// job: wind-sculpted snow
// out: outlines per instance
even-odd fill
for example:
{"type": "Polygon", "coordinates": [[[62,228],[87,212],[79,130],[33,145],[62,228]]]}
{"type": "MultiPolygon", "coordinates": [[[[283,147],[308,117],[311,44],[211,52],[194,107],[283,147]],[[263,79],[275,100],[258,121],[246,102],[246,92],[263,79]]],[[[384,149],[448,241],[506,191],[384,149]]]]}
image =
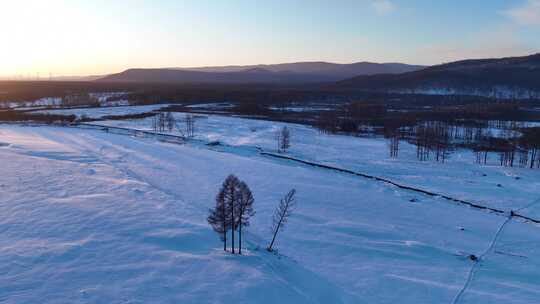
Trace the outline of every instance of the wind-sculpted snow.
{"type": "MultiPolygon", "coordinates": [[[[5,303],[321,303],[450,303],[462,286],[472,264],[467,254],[480,254],[488,248],[503,217],[450,204],[441,200],[422,197],[412,202],[414,194],[371,181],[270,159],[258,155],[213,151],[203,146],[180,145],[92,130],[46,127],[21,127],[0,125],[0,142],[10,144],[0,148],[1,171],[0,180],[0,302],[5,303]],[[222,181],[232,172],[248,183],[254,194],[256,214],[246,236],[246,256],[234,256],[223,252],[219,239],[206,222],[206,216],[222,181]],[[280,255],[269,254],[263,249],[270,237],[271,216],[280,198],[293,186],[298,192],[298,207],[275,245],[280,255]]],[[[491,253],[483,260],[460,303],[534,303],[538,297],[540,227],[513,220],[501,234],[491,253]]]]}

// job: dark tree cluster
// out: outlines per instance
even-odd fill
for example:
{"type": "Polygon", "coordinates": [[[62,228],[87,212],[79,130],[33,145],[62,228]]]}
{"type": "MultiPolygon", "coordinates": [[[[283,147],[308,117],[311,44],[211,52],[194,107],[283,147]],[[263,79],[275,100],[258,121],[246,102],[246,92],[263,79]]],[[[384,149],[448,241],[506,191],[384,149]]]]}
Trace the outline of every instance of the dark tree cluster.
{"type": "Polygon", "coordinates": [[[164,112],[159,112],[161,113],[158,113],[152,117],[152,128],[155,133],[162,132],[164,132],[166,129],[166,116],[164,112]]]}
{"type": "MultiPolygon", "coordinates": [[[[223,243],[223,250],[227,252],[228,236],[230,230],[231,248],[231,253],[236,254],[236,246],[235,235],[238,234],[238,254],[242,254],[242,232],[243,228],[249,226],[251,217],[255,215],[254,207],[253,205],[255,201],[252,192],[245,182],[241,181],[234,175],[229,175],[222,184],[215,200],[215,207],[209,210],[209,214],[207,220],[215,232],[218,233],[223,243]]],[[[274,213],[271,230],[272,234],[272,238],[267,247],[267,251],[272,251],[279,232],[283,230],[296,205],[295,195],[297,190],[291,189],[280,202],[274,213]]]]}
{"type": "Polygon", "coordinates": [[[522,158],[521,165],[524,166],[528,166],[531,168],[540,168],[540,127],[536,127],[534,128],[530,128],[523,130],[523,134],[520,140],[520,145],[522,158]]]}
{"type": "Polygon", "coordinates": [[[34,122],[50,124],[57,123],[62,123],[62,124],[75,122],[77,117],[74,115],[68,115],[42,114],[12,110],[5,110],[0,112],[0,121],[15,122],[34,122]]]}
{"type": "Polygon", "coordinates": [[[247,184],[233,175],[229,175],[223,183],[221,188],[216,197],[216,203],[215,207],[209,211],[208,222],[212,227],[220,236],[224,244],[224,251],[227,251],[227,236],[229,229],[231,232],[231,252],[235,254],[235,234],[238,233],[238,253],[242,255],[242,228],[248,226],[250,218],[255,214],[253,207],[254,198],[247,184]]]}
{"type": "Polygon", "coordinates": [[[153,131],[157,133],[160,132],[166,132],[164,131],[172,132],[176,126],[176,121],[172,113],[170,112],[160,112],[152,116],[152,127],[153,131]]]}
{"type": "Polygon", "coordinates": [[[65,107],[75,107],[80,106],[98,107],[100,106],[100,102],[97,98],[92,96],[88,93],[80,93],[76,94],[64,95],[61,99],[61,105],[65,107]]]}
{"type": "Polygon", "coordinates": [[[391,158],[398,158],[399,152],[399,145],[402,138],[402,134],[401,125],[400,121],[396,120],[387,120],[384,124],[384,137],[388,140],[388,144],[391,158]]]}
{"type": "Polygon", "coordinates": [[[538,167],[539,158],[538,153],[540,146],[540,128],[536,127],[528,128],[519,128],[520,124],[513,124],[505,124],[511,127],[503,132],[497,137],[488,134],[487,136],[481,137],[466,146],[471,148],[474,152],[476,157],[476,163],[486,165],[489,153],[497,153],[500,166],[512,167],[516,166],[533,168],[538,167]]]}
{"type": "Polygon", "coordinates": [[[429,160],[433,156],[436,161],[445,162],[453,149],[453,146],[450,137],[449,124],[442,122],[426,122],[414,128],[416,137],[415,143],[417,147],[417,158],[422,161],[429,160]]]}

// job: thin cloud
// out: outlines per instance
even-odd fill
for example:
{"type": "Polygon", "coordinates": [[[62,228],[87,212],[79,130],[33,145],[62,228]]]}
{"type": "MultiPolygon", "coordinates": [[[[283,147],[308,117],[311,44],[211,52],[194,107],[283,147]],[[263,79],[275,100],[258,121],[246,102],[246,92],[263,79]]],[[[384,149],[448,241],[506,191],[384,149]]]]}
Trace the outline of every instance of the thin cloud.
{"type": "Polygon", "coordinates": [[[388,0],[373,0],[372,5],[376,12],[380,15],[387,15],[395,11],[397,7],[396,6],[392,1],[388,0]]]}
{"type": "Polygon", "coordinates": [[[528,0],[528,1],[517,7],[505,11],[501,13],[506,16],[516,23],[521,25],[532,26],[540,26],[540,0],[528,0]]]}

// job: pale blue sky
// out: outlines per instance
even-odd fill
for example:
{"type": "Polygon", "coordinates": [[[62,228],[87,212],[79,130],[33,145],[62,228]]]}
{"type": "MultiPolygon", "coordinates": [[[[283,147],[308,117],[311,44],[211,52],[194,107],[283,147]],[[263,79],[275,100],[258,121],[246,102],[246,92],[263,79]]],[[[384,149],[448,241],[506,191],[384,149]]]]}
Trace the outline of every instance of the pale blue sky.
{"type": "Polygon", "coordinates": [[[115,72],[132,67],[169,67],[290,62],[297,61],[328,61],[345,63],[361,61],[431,64],[466,58],[509,56],[540,52],[540,0],[479,0],[475,1],[455,0],[273,0],[152,0],[96,0],[92,1],[74,0],[21,0],[3,2],[0,11],[0,24],[2,39],[0,50],[0,76],[33,73],[65,75],[100,74],[115,72]]]}

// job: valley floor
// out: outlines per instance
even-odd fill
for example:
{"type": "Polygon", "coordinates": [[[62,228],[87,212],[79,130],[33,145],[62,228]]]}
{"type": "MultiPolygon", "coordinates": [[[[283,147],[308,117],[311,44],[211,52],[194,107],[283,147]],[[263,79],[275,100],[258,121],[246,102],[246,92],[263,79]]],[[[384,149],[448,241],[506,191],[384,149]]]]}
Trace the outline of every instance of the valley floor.
{"type": "MultiPolygon", "coordinates": [[[[251,127],[249,122],[242,126],[231,123],[232,134],[267,134],[259,137],[231,136],[227,127],[216,128],[213,136],[199,123],[199,139],[218,140],[238,146],[239,151],[211,150],[203,144],[182,145],[91,130],[55,127],[0,126],[0,303],[314,303],[452,303],[466,283],[473,264],[467,257],[470,253],[481,257],[458,303],[536,303],[540,295],[540,226],[512,219],[499,231],[507,217],[459,206],[441,199],[425,197],[370,180],[265,157],[255,153],[241,153],[242,146],[260,146],[269,150],[273,144],[268,125],[251,127]],[[231,172],[246,181],[254,193],[256,214],[246,235],[246,254],[238,257],[224,252],[220,240],[205,221],[222,181],[231,172]],[[298,206],[287,228],[277,241],[278,256],[263,250],[270,238],[271,215],[279,200],[291,187],[298,190],[298,206]]],[[[538,172],[526,169],[504,169],[492,167],[467,167],[456,157],[456,166],[428,164],[420,168],[412,159],[401,163],[380,160],[381,141],[350,141],[351,150],[339,150],[330,142],[345,142],[337,136],[318,137],[320,149],[301,148],[307,135],[295,129],[296,144],[290,154],[373,172],[462,197],[475,199],[509,210],[527,206],[526,214],[540,214],[538,188],[538,172]],[[360,162],[339,158],[362,146],[360,162]],[[505,192],[490,186],[505,180],[505,192]],[[486,172],[486,182],[482,180],[476,172],[486,172]]],[[[411,151],[404,147],[405,156],[411,151]]]]}

